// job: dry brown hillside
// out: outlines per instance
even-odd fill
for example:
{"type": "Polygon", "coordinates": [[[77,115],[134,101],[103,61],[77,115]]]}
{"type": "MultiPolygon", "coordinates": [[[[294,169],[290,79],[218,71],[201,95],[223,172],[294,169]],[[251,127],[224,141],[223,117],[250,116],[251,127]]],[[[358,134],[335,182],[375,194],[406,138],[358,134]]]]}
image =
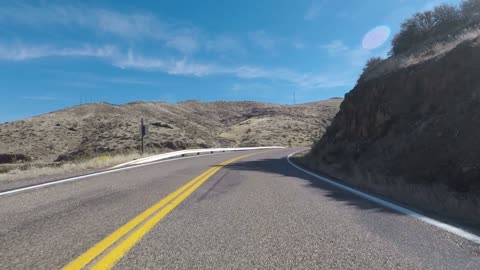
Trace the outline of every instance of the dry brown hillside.
{"type": "Polygon", "coordinates": [[[150,130],[150,135],[147,141],[147,150],[154,152],[201,147],[283,145],[309,145],[323,133],[333,117],[337,112],[342,99],[332,99],[324,101],[297,105],[282,105],[253,102],[214,102],[206,103],[191,101],[174,104],[159,102],[136,102],[123,105],[116,105],[104,103],[77,106],[23,120],[0,125],[0,163],[7,163],[13,160],[61,161],[93,156],[103,153],[118,153],[132,151],[139,148],[139,124],[141,117],[145,118],[150,130]]]}

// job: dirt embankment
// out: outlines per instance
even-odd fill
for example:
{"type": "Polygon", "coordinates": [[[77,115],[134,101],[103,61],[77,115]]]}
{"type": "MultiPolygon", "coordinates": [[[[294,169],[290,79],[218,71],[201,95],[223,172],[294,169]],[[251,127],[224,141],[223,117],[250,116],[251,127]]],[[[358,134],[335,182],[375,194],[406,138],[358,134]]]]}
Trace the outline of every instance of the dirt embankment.
{"type": "Polygon", "coordinates": [[[138,150],[140,144],[139,133],[140,118],[144,117],[151,133],[146,141],[147,152],[156,152],[176,150],[191,148],[249,146],[276,145],[309,146],[321,136],[337,112],[342,99],[331,99],[324,101],[295,105],[283,105],[254,102],[214,102],[206,103],[191,101],[174,104],[159,102],[136,102],[123,105],[115,105],[103,103],[77,106],[27,119],[0,125],[0,159],[6,162],[37,161],[47,162],[89,158],[104,154],[124,153],[138,150]]]}
{"type": "Polygon", "coordinates": [[[480,227],[480,37],[462,43],[451,50],[428,60],[367,81],[360,81],[352,91],[347,94],[339,112],[323,137],[312,149],[306,160],[309,166],[352,184],[428,211],[452,217],[480,227]]]}

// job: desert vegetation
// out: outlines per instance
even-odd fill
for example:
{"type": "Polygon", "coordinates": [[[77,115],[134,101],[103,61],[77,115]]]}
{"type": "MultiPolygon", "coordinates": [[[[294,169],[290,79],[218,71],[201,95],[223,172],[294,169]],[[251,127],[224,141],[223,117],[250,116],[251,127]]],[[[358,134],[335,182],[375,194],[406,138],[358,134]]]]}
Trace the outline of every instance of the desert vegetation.
{"type": "Polygon", "coordinates": [[[140,143],[139,128],[140,119],[144,117],[149,129],[149,136],[145,139],[146,153],[153,154],[192,148],[260,146],[274,145],[287,146],[309,146],[320,138],[327,126],[336,114],[343,99],[331,99],[324,101],[294,105],[285,105],[254,102],[218,102],[204,103],[196,101],[189,101],[173,104],[162,102],[136,102],[120,105],[101,103],[77,106],[22,120],[0,125],[0,180],[17,179],[36,176],[58,174],[102,168],[130,160],[139,152],[140,143]]]}
{"type": "Polygon", "coordinates": [[[368,60],[359,81],[364,81],[378,77],[412,65],[417,64],[440,55],[452,49],[462,42],[476,38],[480,33],[480,0],[465,0],[458,6],[443,4],[438,6],[431,10],[417,13],[403,22],[400,30],[393,38],[388,59],[383,59],[378,57],[374,57],[368,60]]]}
{"type": "Polygon", "coordinates": [[[397,33],[393,39],[390,54],[394,56],[407,53],[416,50],[420,47],[427,47],[439,42],[444,42],[456,38],[461,34],[466,31],[477,28],[480,24],[480,0],[466,0],[461,3],[459,7],[447,4],[443,4],[436,7],[432,10],[417,13],[412,17],[404,21],[401,25],[401,30],[397,33]]]}
{"type": "Polygon", "coordinates": [[[0,164],[0,181],[13,181],[19,179],[27,179],[37,177],[41,177],[53,175],[58,175],[89,171],[107,168],[143,157],[138,153],[128,153],[130,154],[102,155],[89,159],[79,160],[68,162],[26,162],[16,163],[0,164]]]}

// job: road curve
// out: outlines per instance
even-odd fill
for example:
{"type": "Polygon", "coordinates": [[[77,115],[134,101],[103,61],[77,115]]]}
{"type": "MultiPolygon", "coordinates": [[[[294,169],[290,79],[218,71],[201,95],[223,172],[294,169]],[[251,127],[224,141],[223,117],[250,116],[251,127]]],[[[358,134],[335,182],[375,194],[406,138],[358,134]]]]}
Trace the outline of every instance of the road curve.
{"type": "MultiPolygon", "coordinates": [[[[170,197],[177,199],[168,202],[158,211],[166,213],[114,263],[113,269],[351,269],[480,269],[480,246],[455,235],[407,216],[395,212],[325,184],[291,166],[285,159],[295,148],[269,151],[252,151],[244,153],[231,153],[160,163],[0,197],[0,269],[61,269],[70,263],[146,210],[170,197]],[[250,153],[255,154],[229,163],[224,162],[250,153]],[[170,195],[186,186],[179,197],[170,195]]],[[[149,222],[150,216],[90,262],[87,267],[93,266],[107,256],[149,222]]]]}

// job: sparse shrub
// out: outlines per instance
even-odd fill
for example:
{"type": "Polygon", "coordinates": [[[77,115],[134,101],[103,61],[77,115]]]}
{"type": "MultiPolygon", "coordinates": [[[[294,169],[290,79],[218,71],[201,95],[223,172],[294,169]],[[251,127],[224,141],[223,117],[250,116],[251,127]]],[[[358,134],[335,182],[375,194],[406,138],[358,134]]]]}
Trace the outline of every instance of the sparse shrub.
{"type": "Polygon", "coordinates": [[[54,151],[55,145],[52,143],[50,143],[47,147],[48,149],[52,151],[53,149],[54,151]]]}
{"type": "Polygon", "coordinates": [[[64,163],[58,162],[44,165],[32,164],[21,164],[20,168],[19,166],[14,167],[0,166],[0,181],[5,180],[12,180],[25,178],[36,177],[74,172],[83,172],[81,171],[110,167],[122,163],[140,158],[140,154],[136,153],[131,153],[129,154],[120,154],[112,156],[110,155],[104,155],[91,159],[81,161],[64,163]]]}
{"type": "Polygon", "coordinates": [[[380,57],[371,57],[367,62],[364,68],[363,67],[363,72],[361,77],[365,74],[369,72],[370,72],[381,63],[383,62],[383,59],[380,57]]]}
{"type": "Polygon", "coordinates": [[[438,28],[448,28],[449,24],[456,23],[458,23],[461,19],[461,15],[459,10],[453,6],[446,4],[442,4],[442,5],[435,7],[433,11],[433,17],[436,24],[438,28]]]}
{"type": "Polygon", "coordinates": [[[389,55],[397,55],[411,51],[411,50],[432,45],[436,43],[449,40],[460,34],[466,29],[478,26],[480,22],[480,0],[466,0],[461,4],[460,9],[452,5],[444,4],[436,7],[431,11],[420,12],[416,14],[402,23],[400,32],[395,35],[392,41],[392,48],[389,55]]]}
{"type": "Polygon", "coordinates": [[[462,17],[466,20],[468,24],[476,24],[480,22],[480,0],[466,0],[462,2],[460,6],[460,10],[462,17]]]}

